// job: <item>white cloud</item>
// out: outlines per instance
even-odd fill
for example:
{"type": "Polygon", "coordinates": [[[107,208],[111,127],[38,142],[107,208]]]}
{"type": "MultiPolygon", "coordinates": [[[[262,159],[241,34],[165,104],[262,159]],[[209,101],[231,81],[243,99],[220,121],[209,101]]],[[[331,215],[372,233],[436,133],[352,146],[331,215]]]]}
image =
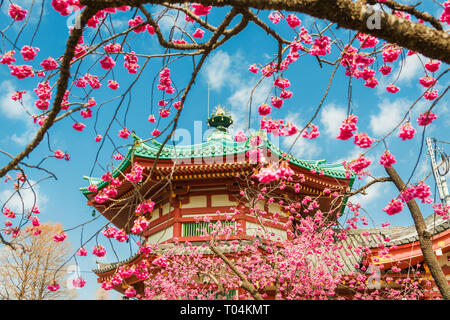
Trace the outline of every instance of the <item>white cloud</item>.
{"type": "MultiPolygon", "coordinates": [[[[311,140],[306,138],[300,137],[296,140],[297,134],[292,136],[279,138],[282,146],[281,150],[288,152],[288,151],[296,157],[302,159],[317,159],[320,155],[322,150],[317,139],[313,139],[311,140]]],[[[300,128],[302,128],[300,122],[301,122],[301,118],[299,113],[288,113],[285,118],[285,122],[290,122],[296,125],[300,128]]]]}
{"type": "MultiPolygon", "coordinates": [[[[384,184],[382,183],[376,183],[367,188],[364,195],[362,194],[355,195],[354,197],[351,197],[349,201],[356,204],[357,203],[361,204],[362,207],[366,207],[370,204],[375,202],[375,200],[376,200],[383,196],[386,192],[386,187],[382,185],[384,184]]],[[[362,185],[369,183],[373,179],[367,178],[362,181],[362,185]]],[[[357,188],[359,187],[354,187],[357,188]]]]}
{"type": "Polygon", "coordinates": [[[248,114],[247,110],[247,106],[249,103],[250,96],[252,98],[251,102],[252,108],[252,124],[255,120],[259,121],[257,117],[258,115],[257,108],[260,104],[264,103],[272,87],[270,81],[263,81],[256,88],[252,96],[251,93],[255,85],[251,84],[236,85],[235,91],[230,96],[227,101],[231,108],[231,112],[235,125],[239,127],[244,127],[248,124],[246,123],[248,114]]]}
{"type": "MultiPolygon", "coordinates": [[[[352,160],[356,160],[365,150],[360,148],[357,146],[355,146],[351,151],[347,152],[345,157],[340,158],[330,163],[343,163],[343,161],[347,161],[348,162],[352,160]]],[[[365,155],[365,157],[371,160],[373,164],[373,158],[372,160],[370,156],[365,155]]]]}
{"type": "Polygon", "coordinates": [[[180,15],[177,11],[171,10],[165,12],[165,8],[161,6],[155,6],[156,10],[153,11],[153,15],[162,33],[167,37],[168,37],[173,28],[173,39],[177,39],[181,37],[183,33],[179,29],[179,28],[184,30],[188,33],[192,31],[192,23],[187,23],[184,18],[185,16],[182,12],[180,15]],[[160,14],[165,13],[162,15],[160,14]]]}
{"type": "MultiPolygon", "coordinates": [[[[420,77],[423,72],[423,66],[421,60],[426,62],[426,58],[420,55],[413,55],[411,56],[407,56],[404,61],[403,66],[400,62],[398,69],[400,73],[397,83],[406,85],[411,84],[412,79],[416,80],[420,77]]],[[[392,77],[397,77],[397,74],[394,69],[392,77]]]]}
{"type": "Polygon", "coordinates": [[[291,152],[294,156],[300,159],[308,159],[306,160],[316,159],[320,156],[322,149],[315,140],[310,140],[305,138],[299,137],[295,144],[294,143],[295,139],[297,135],[286,137],[281,137],[282,141],[282,145],[283,145],[286,152],[292,147],[291,152]]]}
{"type": "Polygon", "coordinates": [[[206,72],[206,79],[209,85],[212,90],[220,91],[225,85],[235,84],[238,80],[235,73],[231,70],[232,60],[228,53],[219,50],[213,55],[210,58],[205,64],[203,72],[206,72]]]}
{"type": "Polygon", "coordinates": [[[324,126],[324,130],[327,135],[334,138],[339,134],[339,129],[341,125],[343,120],[347,117],[347,113],[345,108],[337,106],[333,104],[328,104],[324,109],[321,114],[321,122],[324,126]]]}
{"type": "Polygon", "coordinates": [[[25,125],[25,129],[20,125],[18,132],[14,133],[7,138],[20,145],[26,145],[37,131],[37,126],[33,122],[29,115],[26,113],[24,108],[31,110],[32,99],[28,92],[24,94],[22,99],[23,103],[23,107],[18,101],[11,100],[11,95],[18,90],[11,81],[7,80],[0,83],[0,114],[7,118],[21,122],[25,125]]]}
{"type": "Polygon", "coordinates": [[[20,188],[20,193],[18,193],[9,189],[0,192],[0,203],[4,205],[17,213],[28,212],[36,205],[41,209],[43,208],[48,201],[48,198],[42,193],[38,184],[33,180],[29,180],[29,182],[32,187],[31,189],[27,182],[21,190],[20,188]]]}
{"type": "MultiPolygon", "coordinates": [[[[19,102],[11,99],[12,94],[17,90],[11,81],[7,80],[0,83],[0,110],[2,115],[10,119],[23,119],[26,115],[25,111],[19,102]]],[[[30,105],[31,99],[28,94],[24,94],[23,99],[24,105],[30,105]]]]}
{"type": "Polygon", "coordinates": [[[382,135],[386,134],[391,130],[397,126],[403,118],[411,103],[403,99],[399,99],[392,102],[385,98],[378,106],[379,110],[378,114],[370,116],[370,127],[372,131],[375,135],[382,135]]]}

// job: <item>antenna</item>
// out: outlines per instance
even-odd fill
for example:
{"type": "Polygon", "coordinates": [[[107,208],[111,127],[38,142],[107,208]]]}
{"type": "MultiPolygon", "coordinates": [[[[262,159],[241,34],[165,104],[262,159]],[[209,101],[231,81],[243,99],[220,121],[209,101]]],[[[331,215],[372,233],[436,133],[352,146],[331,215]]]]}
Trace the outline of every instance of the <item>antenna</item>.
{"type": "Polygon", "coordinates": [[[426,141],[428,149],[429,157],[430,155],[432,169],[436,183],[440,198],[444,205],[450,205],[450,197],[445,176],[441,176],[438,172],[438,166],[436,162],[433,146],[432,148],[432,138],[426,138],[426,141]]]}
{"type": "Polygon", "coordinates": [[[208,112],[207,117],[211,116],[210,115],[210,91],[209,80],[208,83],[208,94],[207,99],[208,97],[207,104],[208,112]]]}

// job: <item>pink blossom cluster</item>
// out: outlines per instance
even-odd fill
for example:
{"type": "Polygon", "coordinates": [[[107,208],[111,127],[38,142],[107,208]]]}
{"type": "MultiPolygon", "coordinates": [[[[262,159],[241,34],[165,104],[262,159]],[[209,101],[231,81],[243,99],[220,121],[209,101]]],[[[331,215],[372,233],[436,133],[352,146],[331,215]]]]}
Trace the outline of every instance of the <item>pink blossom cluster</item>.
{"type": "Polygon", "coordinates": [[[25,9],[24,9],[18,5],[11,3],[10,4],[8,11],[9,16],[16,21],[21,21],[25,18],[27,14],[27,10],[25,9]]]}
{"type": "Polygon", "coordinates": [[[142,217],[139,217],[135,220],[132,229],[131,227],[131,232],[135,234],[137,234],[141,233],[146,229],[147,229],[150,224],[150,222],[145,218],[141,216],[142,217]]]}
{"type": "Polygon", "coordinates": [[[264,117],[260,122],[260,129],[272,134],[275,136],[290,136],[297,133],[298,129],[294,124],[290,123],[286,123],[282,120],[277,120],[269,118],[268,119],[264,117]]]}
{"type": "Polygon", "coordinates": [[[431,101],[437,98],[438,94],[438,90],[429,90],[425,92],[424,97],[426,99],[431,101]]]}
{"type": "Polygon", "coordinates": [[[137,64],[138,60],[137,56],[136,56],[134,51],[131,52],[126,54],[124,57],[125,63],[124,61],[124,66],[128,71],[128,72],[132,74],[136,74],[137,73],[137,69],[141,67],[137,64]]]}
{"type": "Polygon", "coordinates": [[[153,211],[154,209],[155,204],[153,201],[149,200],[146,201],[138,205],[135,211],[135,213],[139,214],[144,215],[153,211]]]}
{"type": "Polygon", "coordinates": [[[301,20],[294,14],[290,14],[286,17],[286,21],[290,27],[294,29],[295,28],[300,26],[301,22],[301,20]]]}
{"type": "Polygon", "coordinates": [[[198,27],[192,35],[192,37],[196,38],[201,39],[203,38],[204,34],[205,31],[199,28],[198,27]]]}
{"type": "Polygon", "coordinates": [[[250,162],[255,162],[264,163],[266,160],[263,150],[260,148],[254,148],[252,149],[251,149],[246,152],[246,156],[248,157],[250,162]]]}
{"type": "Polygon", "coordinates": [[[3,54],[1,60],[0,58],[0,63],[10,65],[11,63],[16,62],[16,60],[14,56],[15,52],[14,49],[3,54]]]}
{"type": "Polygon", "coordinates": [[[392,164],[396,163],[396,161],[393,155],[388,150],[384,150],[386,151],[382,154],[380,161],[380,165],[381,164],[385,167],[391,167],[392,165],[392,164]]]}
{"type": "Polygon", "coordinates": [[[417,123],[421,126],[426,126],[432,123],[433,121],[433,120],[437,119],[438,116],[433,113],[430,110],[429,112],[425,112],[421,114],[417,120],[417,123]]]}
{"type": "Polygon", "coordinates": [[[440,203],[432,205],[433,208],[435,213],[443,218],[443,220],[445,220],[449,219],[450,215],[449,216],[450,209],[450,205],[443,205],[440,203]]]}
{"type": "Polygon", "coordinates": [[[450,24],[450,1],[448,0],[444,2],[444,10],[441,15],[440,20],[441,22],[445,23],[450,24]]]}
{"type": "Polygon", "coordinates": [[[103,47],[106,53],[118,53],[122,51],[122,46],[118,43],[109,43],[103,47]]]}
{"type": "Polygon", "coordinates": [[[404,206],[403,202],[400,200],[392,199],[386,207],[382,209],[385,212],[389,215],[394,215],[402,211],[402,210],[404,206]]]}
{"type": "Polygon", "coordinates": [[[101,86],[101,84],[99,80],[98,81],[98,76],[92,75],[88,73],[82,77],[78,79],[75,83],[75,87],[76,86],[80,88],[84,88],[87,86],[85,85],[90,85],[92,89],[99,89],[101,86]]]}
{"type": "Polygon", "coordinates": [[[321,56],[325,56],[325,55],[330,53],[331,51],[331,45],[330,38],[327,36],[322,36],[320,37],[315,39],[313,45],[309,51],[311,55],[321,56]]]}
{"type": "Polygon", "coordinates": [[[254,177],[258,179],[258,181],[264,183],[268,183],[274,181],[281,180],[279,179],[286,180],[292,180],[292,176],[294,175],[294,171],[290,168],[287,162],[281,162],[279,166],[278,167],[270,166],[270,165],[266,167],[261,168],[257,174],[254,174],[254,177]]]}
{"type": "Polygon", "coordinates": [[[271,102],[272,106],[278,109],[280,109],[282,106],[284,101],[280,98],[276,96],[272,96],[271,98],[271,102]]]}
{"type": "Polygon", "coordinates": [[[10,74],[18,78],[19,80],[24,79],[28,77],[34,77],[34,72],[32,66],[26,65],[9,65],[9,67],[11,70],[10,74]]]}
{"type": "Polygon", "coordinates": [[[93,246],[93,251],[92,253],[98,257],[102,257],[106,255],[106,250],[103,246],[98,244],[98,245],[93,246]]]}
{"type": "Polygon", "coordinates": [[[60,232],[54,235],[53,236],[54,241],[56,242],[60,242],[64,241],[67,237],[67,234],[63,232],[60,232]]]}
{"type": "Polygon", "coordinates": [[[378,44],[379,40],[375,37],[363,33],[359,33],[358,32],[357,37],[361,44],[361,48],[371,48],[378,44]]]}
{"type": "Polygon", "coordinates": [[[210,6],[205,6],[199,3],[192,3],[191,5],[193,9],[193,13],[198,16],[208,15],[209,14],[212,7],[210,6]]]}
{"type": "Polygon", "coordinates": [[[430,88],[431,87],[437,83],[437,79],[433,78],[435,77],[428,76],[424,76],[419,79],[419,83],[424,87],[426,88],[430,88]]]}
{"type": "Polygon", "coordinates": [[[371,138],[365,133],[361,133],[354,136],[354,143],[360,147],[361,148],[370,148],[370,147],[374,140],[371,138]]]}
{"type": "Polygon", "coordinates": [[[55,150],[54,153],[54,157],[58,159],[65,159],[66,161],[70,160],[70,158],[69,154],[62,152],[64,151],[59,150],[55,150]]]}
{"type": "Polygon", "coordinates": [[[115,90],[117,90],[119,87],[119,83],[117,81],[113,80],[108,80],[108,85],[107,85],[110,89],[115,90]]]}
{"type": "Polygon", "coordinates": [[[394,45],[389,45],[385,47],[382,53],[384,63],[391,63],[396,61],[400,55],[403,49],[394,45]]]}
{"type": "Polygon", "coordinates": [[[76,253],[77,256],[87,256],[87,250],[83,247],[82,247],[78,249],[76,253]]]}
{"type": "Polygon", "coordinates": [[[46,71],[50,71],[58,68],[59,65],[58,64],[54,58],[50,57],[41,62],[40,64],[44,69],[46,71]]]}
{"type": "Polygon", "coordinates": [[[340,56],[342,56],[341,65],[347,68],[345,74],[348,76],[354,76],[358,79],[360,78],[367,82],[363,86],[374,88],[378,85],[378,81],[375,76],[375,71],[368,67],[374,63],[376,57],[373,57],[364,52],[358,53],[358,49],[357,49],[350,45],[346,45],[340,56]]]}
{"type": "Polygon", "coordinates": [[[393,84],[391,84],[387,86],[386,89],[388,92],[392,93],[396,93],[400,91],[400,88],[393,84]]]}
{"type": "Polygon", "coordinates": [[[432,203],[432,199],[430,198],[431,192],[430,186],[423,182],[421,182],[414,186],[409,186],[404,190],[402,191],[397,199],[392,199],[388,205],[382,210],[390,215],[398,214],[403,208],[404,204],[416,198],[420,199],[422,203],[432,203]]]}
{"type": "Polygon", "coordinates": [[[50,291],[54,292],[60,289],[60,285],[56,283],[53,283],[49,285],[48,284],[47,289],[50,291]]]}
{"type": "Polygon", "coordinates": [[[144,23],[144,21],[141,16],[137,15],[134,19],[130,19],[127,24],[131,27],[135,27],[141,24],[143,24],[142,25],[134,29],[133,28],[133,32],[138,33],[144,32],[146,29],[146,25],[142,23],[144,23]]]}
{"type": "Polygon", "coordinates": [[[169,94],[171,94],[176,90],[171,86],[172,82],[170,78],[170,70],[169,68],[165,68],[160,72],[159,79],[159,83],[157,86],[158,89],[162,91],[164,91],[169,94]]]}
{"type": "Polygon", "coordinates": [[[304,132],[303,130],[302,137],[305,138],[310,139],[314,139],[318,137],[320,134],[317,126],[313,124],[311,124],[304,132]],[[310,130],[308,133],[308,129],[310,130]]]}
{"type": "Polygon", "coordinates": [[[139,163],[134,163],[134,165],[133,169],[129,174],[128,172],[125,176],[127,180],[133,183],[136,183],[142,181],[143,177],[143,167],[138,164],[139,163]]]}
{"type": "Polygon", "coordinates": [[[33,59],[37,56],[37,52],[39,51],[39,48],[28,46],[23,46],[20,52],[21,52],[23,59],[26,61],[35,60],[33,59]]]}
{"type": "Polygon", "coordinates": [[[100,64],[103,69],[109,70],[113,68],[115,66],[116,62],[109,56],[105,56],[104,58],[100,60],[100,64]]]}
{"type": "Polygon", "coordinates": [[[134,297],[136,295],[136,291],[132,286],[128,286],[124,292],[125,296],[129,298],[134,297]]]}
{"type": "Polygon", "coordinates": [[[78,122],[72,125],[72,126],[74,130],[79,131],[83,131],[83,129],[87,126],[82,123],[78,122]]]}
{"type": "Polygon", "coordinates": [[[370,173],[364,170],[368,167],[369,167],[372,162],[369,158],[364,157],[364,155],[360,155],[357,160],[353,160],[349,163],[348,164],[345,160],[343,163],[344,167],[355,172],[359,177],[363,176],[367,174],[369,174],[370,173]]]}
{"type": "Polygon", "coordinates": [[[42,111],[48,110],[49,104],[50,104],[49,99],[51,99],[51,88],[48,81],[41,83],[39,83],[37,88],[34,91],[38,97],[40,99],[35,102],[36,107],[40,110],[44,110],[42,111]]]}
{"type": "Polygon", "coordinates": [[[268,16],[268,17],[272,22],[274,24],[278,24],[281,20],[283,18],[282,14],[278,11],[271,11],[268,16]]]}
{"type": "Polygon", "coordinates": [[[408,140],[413,138],[415,133],[415,130],[411,125],[409,121],[406,122],[406,123],[402,125],[400,129],[399,136],[403,141],[408,140]]]}
{"type": "Polygon", "coordinates": [[[120,135],[118,136],[124,139],[127,139],[131,133],[127,128],[124,128],[120,130],[118,135],[120,135]]]}
{"type": "Polygon", "coordinates": [[[14,211],[10,210],[8,207],[4,207],[2,211],[3,215],[5,215],[7,217],[12,219],[15,218],[16,215],[14,211]]]}
{"type": "Polygon", "coordinates": [[[354,115],[349,115],[343,122],[340,128],[340,132],[336,139],[347,140],[354,136],[353,135],[353,131],[357,130],[356,122],[357,124],[358,117],[354,115]]]}
{"type": "Polygon", "coordinates": [[[438,71],[441,63],[441,61],[436,61],[430,60],[429,62],[425,64],[425,67],[428,71],[433,73],[438,71]]]}
{"type": "Polygon", "coordinates": [[[72,5],[76,5],[72,2],[74,1],[64,0],[52,0],[51,3],[52,7],[63,16],[68,16],[72,12],[69,6],[72,5]]]}
{"type": "Polygon", "coordinates": [[[243,131],[239,131],[234,138],[235,141],[238,142],[243,142],[247,140],[247,138],[244,132],[243,131]]]}

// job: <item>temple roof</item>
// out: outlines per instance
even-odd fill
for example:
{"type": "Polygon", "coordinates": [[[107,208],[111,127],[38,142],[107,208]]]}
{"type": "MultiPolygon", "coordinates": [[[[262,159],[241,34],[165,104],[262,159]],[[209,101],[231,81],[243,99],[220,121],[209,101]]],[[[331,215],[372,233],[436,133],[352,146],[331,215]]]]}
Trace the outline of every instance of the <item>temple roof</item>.
{"type": "MultiPolygon", "coordinates": [[[[244,154],[255,147],[250,144],[249,139],[243,142],[238,142],[234,141],[228,132],[213,131],[208,140],[208,141],[198,144],[181,146],[165,145],[162,148],[162,144],[154,140],[149,141],[145,141],[133,134],[134,142],[128,153],[122,162],[112,173],[113,177],[118,177],[131,164],[130,160],[137,157],[149,159],[156,159],[159,151],[161,150],[159,157],[162,160],[179,160],[201,158],[205,159],[210,158],[221,158],[240,154],[244,154]]],[[[257,147],[260,148],[270,150],[272,154],[289,161],[289,163],[301,168],[308,170],[315,170],[318,172],[322,172],[324,176],[340,179],[346,179],[346,170],[342,164],[327,164],[325,160],[303,160],[286,154],[274,144],[268,140],[264,132],[257,133],[263,138],[263,143],[257,147]]],[[[84,177],[90,184],[94,184],[100,189],[109,184],[98,178],[84,177]]],[[[85,196],[91,193],[86,187],[80,189],[85,196]]],[[[350,179],[350,188],[355,178],[353,174],[350,179]]]]}

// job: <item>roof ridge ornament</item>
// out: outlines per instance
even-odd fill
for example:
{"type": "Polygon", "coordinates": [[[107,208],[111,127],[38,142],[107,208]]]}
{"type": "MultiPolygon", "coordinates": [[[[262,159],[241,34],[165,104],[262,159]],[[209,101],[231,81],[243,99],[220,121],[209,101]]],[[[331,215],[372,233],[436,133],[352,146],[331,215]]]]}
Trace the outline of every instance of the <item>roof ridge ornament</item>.
{"type": "Polygon", "coordinates": [[[227,109],[219,104],[220,105],[217,105],[207,122],[210,127],[213,127],[220,131],[225,132],[227,132],[227,128],[232,124],[233,124],[233,120],[230,114],[227,109]]]}

